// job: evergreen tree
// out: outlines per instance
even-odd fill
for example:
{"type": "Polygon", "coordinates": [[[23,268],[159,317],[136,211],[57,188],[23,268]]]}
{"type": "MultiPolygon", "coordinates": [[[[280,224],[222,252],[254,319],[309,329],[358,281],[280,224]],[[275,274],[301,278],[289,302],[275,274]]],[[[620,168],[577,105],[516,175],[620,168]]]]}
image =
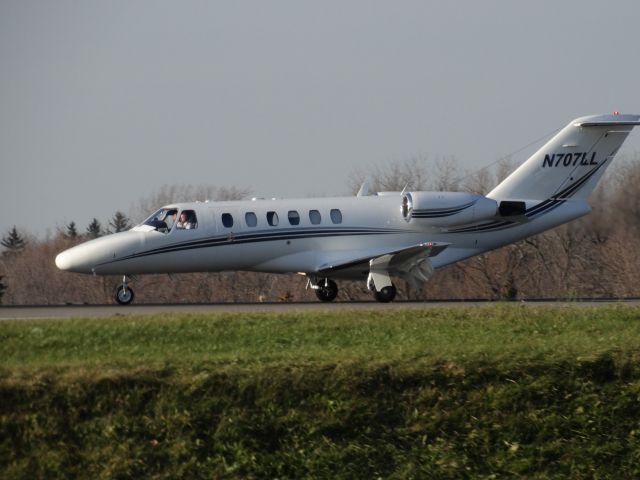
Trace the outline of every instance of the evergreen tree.
{"type": "Polygon", "coordinates": [[[2,255],[9,255],[20,252],[24,248],[26,244],[26,240],[20,235],[15,226],[10,230],[7,236],[3,237],[0,244],[7,249],[2,255]]]}
{"type": "Polygon", "coordinates": [[[71,221],[70,224],[66,225],[66,231],[65,235],[69,238],[73,239],[77,237],[78,233],[77,232],[76,225],[74,221],[71,221]]]}
{"type": "Polygon", "coordinates": [[[125,231],[131,228],[130,220],[128,218],[125,214],[117,210],[112,219],[109,223],[109,226],[114,230],[112,231],[116,233],[120,232],[125,231]]]}
{"type": "Polygon", "coordinates": [[[87,228],[87,232],[89,237],[92,238],[97,238],[103,235],[101,224],[95,217],[92,221],[87,228]]]}

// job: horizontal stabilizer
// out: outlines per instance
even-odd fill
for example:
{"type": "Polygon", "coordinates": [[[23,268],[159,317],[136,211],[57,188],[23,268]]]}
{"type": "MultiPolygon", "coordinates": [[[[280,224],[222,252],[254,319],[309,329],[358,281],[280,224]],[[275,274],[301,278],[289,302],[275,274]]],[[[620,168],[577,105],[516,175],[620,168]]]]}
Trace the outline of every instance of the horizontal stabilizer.
{"type": "Polygon", "coordinates": [[[640,121],[634,120],[627,121],[592,121],[578,122],[573,125],[583,127],[598,127],[621,126],[636,126],[640,125],[640,121]]]}

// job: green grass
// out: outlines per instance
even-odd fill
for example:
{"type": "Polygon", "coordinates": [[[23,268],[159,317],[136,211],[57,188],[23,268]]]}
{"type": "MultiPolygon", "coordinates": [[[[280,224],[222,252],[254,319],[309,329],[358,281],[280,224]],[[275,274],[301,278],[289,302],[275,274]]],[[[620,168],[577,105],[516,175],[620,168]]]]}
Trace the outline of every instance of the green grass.
{"type": "Polygon", "coordinates": [[[502,305],[493,307],[412,310],[391,312],[369,311],[274,314],[260,313],[246,314],[132,316],[103,319],[89,319],[0,322],[0,360],[3,366],[31,368],[59,366],[147,366],[168,363],[184,365],[206,363],[260,366],[271,364],[343,362],[347,361],[390,362],[414,360],[429,361],[442,359],[457,361],[479,359],[504,360],[510,362],[539,360],[549,362],[565,359],[574,360],[579,357],[594,358],[603,352],[636,350],[640,336],[640,310],[634,307],[620,306],[601,308],[557,308],[516,305],[502,305]]]}
{"type": "Polygon", "coordinates": [[[552,307],[510,304],[475,308],[270,314],[173,315],[68,320],[0,322],[0,478],[498,478],[517,476],[536,478],[640,478],[640,309],[624,305],[598,308],[552,307]]]}

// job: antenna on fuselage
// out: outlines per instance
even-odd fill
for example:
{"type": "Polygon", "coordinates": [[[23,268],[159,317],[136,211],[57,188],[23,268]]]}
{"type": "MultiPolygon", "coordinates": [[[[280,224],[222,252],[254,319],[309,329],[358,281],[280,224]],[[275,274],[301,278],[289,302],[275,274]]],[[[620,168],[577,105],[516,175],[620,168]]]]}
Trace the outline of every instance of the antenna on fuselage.
{"type": "Polygon", "coordinates": [[[370,190],[369,184],[366,180],[361,186],[356,196],[359,197],[364,196],[368,196],[370,195],[369,188],[370,190]]]}

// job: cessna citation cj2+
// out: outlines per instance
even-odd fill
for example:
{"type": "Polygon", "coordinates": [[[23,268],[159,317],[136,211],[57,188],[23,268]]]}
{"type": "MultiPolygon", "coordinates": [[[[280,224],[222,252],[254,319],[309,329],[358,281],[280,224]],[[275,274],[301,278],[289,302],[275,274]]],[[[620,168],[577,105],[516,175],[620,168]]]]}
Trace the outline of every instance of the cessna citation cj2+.
{"type": "Polygon", "coordinates": [[[295,272],[305,275],[321,301],[333,301],[339,293],[335,279],[363,279],[378,301],[390,302],[397,293],[391,277],[398,277],[417,287],[427,280],[435,269],[534,235],[587,214],[592,210],[586,200],[633,127],[640,124],[640,115],[617,114],[581,117],[571,122],[486,196],[460,192],[403,191],[369,195],[364,186],[355,197],[239,201],[171,204],[160,209],[141,224],[127,231],[91,240],[60,253],[55,264],[62,270],[100,275],[123,275],[123,280],[116,290],[116,302],[129,305],[135,295],[126,280],[135,274],[238,270],[275,273],[295,272]]]}

